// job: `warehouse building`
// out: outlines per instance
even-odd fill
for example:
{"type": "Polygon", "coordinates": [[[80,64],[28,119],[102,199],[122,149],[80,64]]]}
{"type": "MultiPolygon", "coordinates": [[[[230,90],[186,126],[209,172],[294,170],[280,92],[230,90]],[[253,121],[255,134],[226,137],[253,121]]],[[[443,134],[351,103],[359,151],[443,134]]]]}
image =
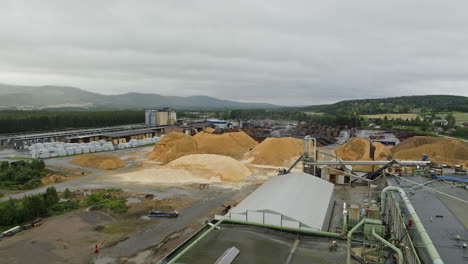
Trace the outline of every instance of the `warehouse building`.
{"type": "Polygon", "coordinates": [[[340,234],[327,232],[334,205],[334,185],[324,180],[309,174],[301,173],[291,173],[272,177],[252,193],[228,213],[223,216],[214,216],[218,221],[210,223],[158,262],[158,264],[169,263],[191,263],[195,264],[212,263],[318,263],[329,264],[346,262],[346,246],[340,246],[330,250],[330,245],[337,243],[342,244],[340,234]]]}
{"type": "Polygon", "coordinates": [[[328,229],[334,205],[334,185],[324,180],[306,173],[291,173],[286,175],[276,176],[271,178],[251,194],[224,216],[216,216],[217,220],[225,218],[262,224],[267,224],[271,225],[323,231],[327,231],[328,229]]]}

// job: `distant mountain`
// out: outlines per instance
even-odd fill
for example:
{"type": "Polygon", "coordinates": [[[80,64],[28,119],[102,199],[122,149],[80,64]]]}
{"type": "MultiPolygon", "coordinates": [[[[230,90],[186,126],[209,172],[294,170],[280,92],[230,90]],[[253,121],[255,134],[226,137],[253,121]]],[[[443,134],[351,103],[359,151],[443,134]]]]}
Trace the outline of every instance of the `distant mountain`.
{"type": "Polygon", "coordinates": [[[333,104],[325,105],[320,105],[297,108],[299,109],[307,111],[323,112],[333,114],[348,114],[352,113],[359,114],[372,114],[395,113],[406,113],[412,111],[419,111],[423,108],[437,112],[448,112],[453,111],[468,112],[468,97],[463,96],[441,95],[426,95],[422,96],[407,96],[386,98],[374,99],[366,99],[341,101],[333,104]]]}
{"type": "Polygon", "coordinates": [[[170,96],[164,96],[157,94],[133,93],[129,93],[117,95],[105,95],[86,91],[78,88],[70,87],[48,86],[23,86],[0,84],[0,107],[5,108],[21,108],[26,109],[30,108],[35,109],[42,108],[65,107],[81,107],[103,109],[143,109],[169,107],[179,109],[261,109],[278,108],[278,106],[265,103],[246,103],[227,100],[223,100],[206,96],[192,96],[188,97],[170,96]]]}

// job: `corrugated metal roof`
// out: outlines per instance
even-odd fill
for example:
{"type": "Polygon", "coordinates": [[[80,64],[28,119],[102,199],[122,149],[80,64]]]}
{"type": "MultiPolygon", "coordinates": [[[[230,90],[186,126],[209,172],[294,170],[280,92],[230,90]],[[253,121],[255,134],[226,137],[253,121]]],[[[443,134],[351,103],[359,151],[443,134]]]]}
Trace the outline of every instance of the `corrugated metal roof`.
{"type": "Polygon", "coordinates": [[[136,130],[132,130],[115,132],[108,133],[102,134],[102,136],[111,138],[127,136],[144,134],[147,133],[152,133],[159,129],[163,127],[154,127],[152,128],[136,130]]]}
{"type": "Polygon", "coordinates": [[[291,173],[286,175],[276,176],[271,178],[230,211],[232,213],[246,213],[246,211],[272,211],[295,220],[308,227],[321,230],[327,229],[331,214],[334,198],[334,185],[313,175],[302,173],[291,173]]]}

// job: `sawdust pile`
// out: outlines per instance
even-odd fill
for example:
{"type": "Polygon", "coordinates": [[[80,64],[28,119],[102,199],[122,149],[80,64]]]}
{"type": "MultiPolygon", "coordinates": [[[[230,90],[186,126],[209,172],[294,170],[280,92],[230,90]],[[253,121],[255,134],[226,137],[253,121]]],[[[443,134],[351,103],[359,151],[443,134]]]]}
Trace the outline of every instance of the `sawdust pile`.
{"type": "Polygon", "coordinates": [[[391,156],[392,158],[392,153],[391,148],[379,142],[373,142],[373,144],[375,147],[374,159],[377,160],[388,160],[391,156]]]}
{"type": "Polygon", "coordinates": [[[456,139],[420,136],[415,136],[404,141],[392,149],[395,158],[403,160],[420,160],[423,154],[429,155],[429,160],[442,164],[446,164],[452,166],[462,164],[460,165],[468,166],[468,143],[456,139]]]}
{"type": "MultiPolygon", "coordinates": [[[[372,160],[370,156],[370,140],[363,138],[353,138],[335,150],[335,155],[344,160],[372,160]]],[[[374,160],[388,160],[392,156],[392,152],[390,148],[378,142],[371,143],[375,146],[374,156],[374,160]]],[[[357,171],[370,172],[377,168],[370,166],[357,165],[352,168],[357,171]]]]}
{"type": "Polygon", "coordinates": [[[163,137],[155,146],[152,152],[148,156],[149,158],[159,160],[163,162],[163,163],[167,163],[185,155],[193,154],[197,153],[197,144],[193,137],[185,134],[176,132],[172,132],[163,137]]]}
{"type": "Polygon", "coordinates": [[[66,181],[69,179],[66,177],[61,175],[57,175],[53,174],[54,175],[50,175],[41,179],[42,184],[45,185],[49,185],[66,181]]]}
{"type": "MultiPolygon", "coordinates": [[[[335,154],[339,157],[344,160],[372,160],[370,156],[370,144],[371,144],[369,140],[364,138],[353,138],[335,150],[335,154]]],[[[390,148],[384,145],[379,142],[372,142],[375,148],[374,155],[374,160],[387,160],[393,154],[390,148]]]]}
{"type": "Polygon", "coordinates": [[[198,153],[205,154],[213,154],[232,155],[246,152],[252,149],[258,143],[244,132],[236,132],[220,134],[213,134],[202,132],[197,134],[193,137],[197,144],[198,149],[198,153]]]}
{"type": "Polygon", "coordinates": [[[88,167],[106,170],[115,169],[123,167],[127,165],[127,163],[117,157],[110,155],[85,154],[82,154],[77,156],[70,161],[70,163],[73,163],[84,167],[88,167]]]}
{"type": "Polygon", "coordinates": [[[258,143],[244,132],[236,132],[220,134],[214,134],[201,132],[192,137],[183,133],[172,132],[161,139],[155,146],[153,152],[149,154],[148,158],[159,160],[166,164],[183,156],[193,154],[218,154],[231,156],[235,156],[248,151],[258,143]]]}
{"type": "Polygon", "coordinates": [[[205,173],[211,177],[213,176],[218,178],[222,181],[238,181],[243,179],[252,173],[251,172],[250,169],[243,164],[236,160],[230,157],[220,155],[208,154],[196,154],[194,155],[188,155],[180,158],[166,165],[166,167],[171,168],[175,168],[193,170],[197,170],[199,175],[205,175],[205,173]]]}
{"type": "Polygon", "coordinates": [[[371,160],[370,157],[370,144],[369,140],[362,138],[353,138],[335,150],[335,154],[339,157],[344,160],[371,160]]]}
{"type": "MultiPolygon", "coordinates": [[[[414,136],[403,141],[393,148],[392,147],[392,151],[395,153],[401,151],[412,149],[426,144],[434,144],[444,139],[440,137],[420,136],[414,136]]],[[[421,158],[420,156],[418,159],[421,158]]]]}
{"type": "Polygon", "coordinates": [[[203,132],[207,133],[211,133],[215,132],[215,129],[210,127],[208,127],[204,129],[203,132]]]}
{"type": "Polygon", "coordinates": [[[269,165],[282,167],[285,166],[290,166],[301,154],[303,150],[304,140],[288,137],[286,138],[268,138],[261,142],[261,143],[254,147],[254,149],[245,155],[245,159],[249,161],[254,164],[269,165]]]}
{"type": "Polygon", "coordinates": [[[112,176],[113,180],[117,180],[120,182],[131,182],[143,184],[176,183],[209,183],[225,181],[229,182],[234,181],[240,181],[252,173],[250,169],[238,161],[230,157],[220,155],[208,154],[191,154],[175,160],[164,166],[115,175],[112,176]]]}

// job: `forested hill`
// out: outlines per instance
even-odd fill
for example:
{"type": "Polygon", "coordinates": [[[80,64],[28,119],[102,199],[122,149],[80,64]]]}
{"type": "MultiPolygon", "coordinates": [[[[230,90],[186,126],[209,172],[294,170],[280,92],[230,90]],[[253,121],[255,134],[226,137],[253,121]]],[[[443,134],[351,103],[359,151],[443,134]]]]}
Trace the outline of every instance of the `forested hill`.
{"type": "Polygon", "coordinates": [[[250,103],[219,99],[207,96],[192,96],[188,97],[174,96],[165,96],[157,94],[130,93],[115,95],[106,95],[90,92],[77,88],[71,87],[49,86],[21,86],[4,84],[0,84],[0,107],[6,109],[31,109],[69,107],[95,109],[101,110],[128,109],[141,109],[169,107],[179,109],[263,109],[278,108],[274,105],[265,103],[250,103]]]}
{"type": "Polygon", "coordinates": [[[332,114],[348,114],[352,113],[357,114],[371,114],[394,113],[406,113],[415,109],[424,111],[443,112],[455,111],[468,112],[468,97],[447,95],[427,95],[423,96],[406,96],[389,98],[352,100],[342,101],[334,104],[313,106],[305,107],[304,110],[329,113],[332,114]]]}

